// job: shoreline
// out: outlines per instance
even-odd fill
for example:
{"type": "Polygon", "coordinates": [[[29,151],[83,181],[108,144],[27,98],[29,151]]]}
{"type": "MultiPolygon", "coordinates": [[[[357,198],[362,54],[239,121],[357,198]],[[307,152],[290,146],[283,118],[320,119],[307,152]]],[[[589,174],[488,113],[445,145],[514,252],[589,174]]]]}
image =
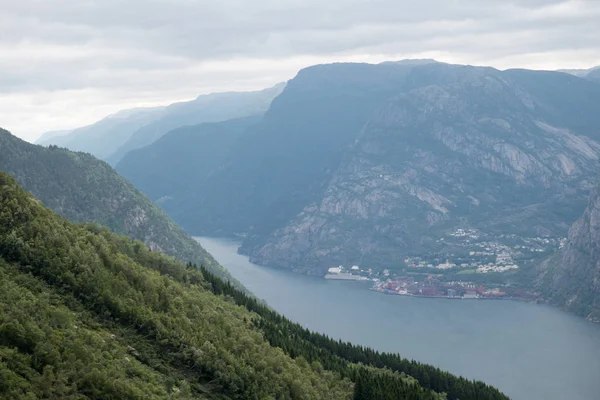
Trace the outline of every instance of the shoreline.
{"type": "Polygon", "coordinates": [[[539,304],[542,299],[529,299],[514,297],[465,297],[457,296],[449,297],[451,296],[433,295],[418,295],[407,293],[400,293],[375,289],[371,287],[369,290],[379,293],[392,296],[401,296],[421,298],[439,299],[456,300],[481,300],[514,301],[522,301],[526,302],[539,304]]]}

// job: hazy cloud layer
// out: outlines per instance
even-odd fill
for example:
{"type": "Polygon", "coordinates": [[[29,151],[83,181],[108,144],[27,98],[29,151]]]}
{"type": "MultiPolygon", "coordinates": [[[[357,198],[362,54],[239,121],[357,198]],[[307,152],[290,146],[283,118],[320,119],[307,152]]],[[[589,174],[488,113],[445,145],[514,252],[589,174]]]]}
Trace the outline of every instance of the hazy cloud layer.
{"type": "Polygon", "coordinates": [[[498,68],[519,67],[555,69],[560,68],[582,68],[600,64],[600,47],[596,39],[600,36],[600,1],[596,0],[318,0],[223,0],[215,1],[175,0],[0,0],[0,125],[29,140],[46,130],[68,128],[88,123],[122,108],[166,103],[213,91],[258,89],[292,77],[298,69],[314,63],[351,60],[372,62],[409,57],[430,57],[449,62],[493,65],[498,68]]]}

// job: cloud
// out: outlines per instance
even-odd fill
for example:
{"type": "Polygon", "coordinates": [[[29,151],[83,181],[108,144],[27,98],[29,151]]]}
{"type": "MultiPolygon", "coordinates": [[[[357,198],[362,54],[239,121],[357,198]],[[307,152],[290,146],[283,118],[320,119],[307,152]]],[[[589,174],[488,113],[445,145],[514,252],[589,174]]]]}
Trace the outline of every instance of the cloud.
{"type": "Polygon", "coordinates": [[[596,45],[600,32],[600,2],[595,0],[331,0],[229,0],[213,1],[177,0],[52,0],[0,0],[0,125],[29,140],[48,130],[69,128],[89,123],[119,109],[144,105],[157,105],[190,98],[212,91],[258,89],[293,77],[298,69],[316,63],[338,61],[378,61],[411,57],[433,57],[447,62],[487,64],[500,68],[517,67],[540,68],[580,68],[600,64],[600,48],[596,45]]]}

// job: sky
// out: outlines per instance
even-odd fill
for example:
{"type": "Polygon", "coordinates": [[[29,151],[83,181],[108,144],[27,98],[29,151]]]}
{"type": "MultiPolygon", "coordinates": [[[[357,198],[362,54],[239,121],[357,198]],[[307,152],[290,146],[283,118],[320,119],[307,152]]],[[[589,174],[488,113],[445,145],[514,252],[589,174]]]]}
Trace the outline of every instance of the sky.
{"type": "Polygon", "coordinates": [[[84,126],[121,109],[168,104],[211,92],[257,90],[293,78],[299,69],[314,64],[345,61],[376,62],[409,58],[430,58],[451,63],[493,66],[500,69],[513,68],[549,69],[584,68],[600,65],[600,0],[231,0],[0,0],[0,126],[28,141],[35,141],[43,132],[84,126]]]}

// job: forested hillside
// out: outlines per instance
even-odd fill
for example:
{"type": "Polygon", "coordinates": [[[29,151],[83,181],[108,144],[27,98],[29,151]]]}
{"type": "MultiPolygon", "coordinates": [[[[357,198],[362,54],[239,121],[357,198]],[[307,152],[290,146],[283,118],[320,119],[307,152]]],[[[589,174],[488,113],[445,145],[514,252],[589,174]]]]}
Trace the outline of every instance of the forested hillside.
{"type": "Polygon", "coordinates": [[[48,148],[28,143],[12,135],[7,131],[0,128],[0,169],[14,176],[25,189],[31,192],[47,206],[72,221],[79,222],[96,222],[108,227],[113,231],[142,241],[153,250],[163,252],[179,259],[205,265],[215,273],[226,279],[232,279],[225,269],[218,264],[205,250],[142,193],[120,176],[107,164],[86,153],[73,152],[54,146],[48,148]]]}
{"type": "Polygon", "coordinates": [[[448,399],[507,399],[496,390],[482,383],[457,378],[434,368],[329,339],[309,332],[290,322],[221,280],[205,269],[183,264],[146,248],[145,244],[115,234],[95,224],[73,224],[51,211],[25,191],[8,174],[0,173],[0,398],[21,399],[50,398],[73,399],[193,399],[439,399],[445,397],[434,392],[448,392],[448,399]],[[406,376],[409,372],[420,380],[406,376]]]}

